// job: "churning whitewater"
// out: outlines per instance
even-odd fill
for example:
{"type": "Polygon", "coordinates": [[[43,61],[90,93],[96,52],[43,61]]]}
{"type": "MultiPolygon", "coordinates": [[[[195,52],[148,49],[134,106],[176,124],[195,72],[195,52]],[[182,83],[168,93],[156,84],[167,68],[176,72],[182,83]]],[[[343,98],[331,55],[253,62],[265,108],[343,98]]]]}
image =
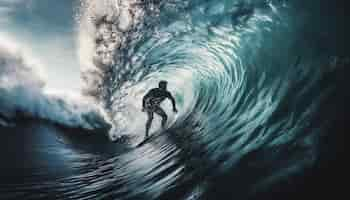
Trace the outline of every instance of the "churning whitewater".
{"type": "Polygon", "coordinates": [[[109,123],[105,120],[104,113],[98,106],[91,103],[78,95],[72,95],[64,93],[53,92],[45,88],[45,79],[39,63],[24,53],[24,52],[18,45],[4,36],[0,35],[0,113],[0,124],[4,126],[14,126],[16,122],[22,119],[38,119],[47,120],[56,124],[74,128],[82,128],[88,130],[108,130],[110,127],[109,123]]]}
{"type": "MultiPolygon", "coordinates": [[[[141,111],[143,95],[150,89],[156,87],[159,80],[168,80],[169,91],[175,96],[179,112],[175,114],[171,111],[171,102],[165,102],[162,106],[169,116],[165,132],[153,141],[139,148],[131,148],[125,153],[118,153],[107,158],[93,154],[84,154],[84,158],[79,157],[78,173],[53,181],[47,181],[45,187],[32,188],[29,184],[20,186],[25,191],[29,190],[39,192],[45,190],[55,191],[55,198],[86,199],[186,199],[212,199],[214,191],[227,172],[236,172],[227,178],[231,184],[237,186],[237,199],[244,199],[247,195],[265,188],[279,180],[297,174],[313,164],[318,155],[318,142],[327,123],[321,123],[328,120],[316,118],[319,109],[332,92],[330,85],[319,86],[325,74],[335,69],[333,53],[319,50],[316,41],[299,39],[322,31],[322,27],[315,24],[315,18],[305,14],[313,11],[308,4],[301,1],[261,0],[162,0],[82,0],[77,16],[78,39],[82,78],[84,82],[83,99],[91,99],[95,103],[81,104],[82,100],[71,102],[64,97],[47,95],[44,91],[39,78],[32,80],[23,79],[23,73],[35,73],[24,65],[22,59],[0,50],[1,69],[0,74],[0,123],[10,123],[11,114],[5,108],[28,112],[31,116],[46,119],[68,126],[94,129],[100,127],[113,127],[105,133],[115,146],[134,145],[144,137],[146,115],[141,111]],[[29,107],[19,102],[10,106],[7,100],[18,94],[35,107],[29,107]],[[26,82],[13,82],[17,86],[6,87],[5,81],[19,77],[26,82]],[[97,109],[91,109],[91,105],[100,105],[104,111],[97,109]],[[15,71],[5,66],[15,66],[15,71]],[[28,90],[28,83],[33,86],[28,90]]],[[[160,131],[160,120],[156,118],[150,134],[160,131]]],[[[43,194],[40,198],[51,196],[43,194]]]]}

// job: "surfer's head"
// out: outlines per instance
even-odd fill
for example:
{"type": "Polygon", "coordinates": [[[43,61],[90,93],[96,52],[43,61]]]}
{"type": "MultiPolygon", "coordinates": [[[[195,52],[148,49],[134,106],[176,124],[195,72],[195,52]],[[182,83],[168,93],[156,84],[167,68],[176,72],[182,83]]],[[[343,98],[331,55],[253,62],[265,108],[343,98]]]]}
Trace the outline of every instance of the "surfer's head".
{"type": "Polygon", "coordinates": [[[159,88],[165,90],[167,89],[167,81],[162,80],[160,81],[159,82],[159,88]]]}

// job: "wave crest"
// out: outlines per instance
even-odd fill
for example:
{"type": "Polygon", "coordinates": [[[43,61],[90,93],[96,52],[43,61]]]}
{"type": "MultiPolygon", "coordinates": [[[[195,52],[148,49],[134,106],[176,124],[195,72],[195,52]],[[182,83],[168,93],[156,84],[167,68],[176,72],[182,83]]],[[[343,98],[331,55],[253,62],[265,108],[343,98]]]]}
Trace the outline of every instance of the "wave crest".
{"type": "Polygon", "coordinates": [[[81,128],[91,130],[107,130],[111,127],[106,120],[103,111],[99,107],[77,95],[61,94],[46,89],[44,80],[35,63],[31,62],[29,57],[23,55],[16,45],[6,40],[8,44],[0,46],[0,120],[2,125],[13,125],[19,120],[25,118],[38,118],[69,127],[76,128],[81,128]]]}

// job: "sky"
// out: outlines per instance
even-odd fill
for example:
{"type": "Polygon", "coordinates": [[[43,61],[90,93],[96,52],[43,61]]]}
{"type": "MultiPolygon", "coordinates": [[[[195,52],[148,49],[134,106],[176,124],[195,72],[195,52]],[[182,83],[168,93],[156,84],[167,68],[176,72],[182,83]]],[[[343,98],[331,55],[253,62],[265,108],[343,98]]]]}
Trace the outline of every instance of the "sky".
{"type": "Polygon", "coordinates": [[[77,27],[74,18],[78,3],[78,0],[0,0],[0,37],[5,37],[13,41],[41,63],[46,74],[47,80],[47,87],[62,90],[72,90],[79,89],[81,85],[79,71],[79,63],[77,51],[77,27]]]}

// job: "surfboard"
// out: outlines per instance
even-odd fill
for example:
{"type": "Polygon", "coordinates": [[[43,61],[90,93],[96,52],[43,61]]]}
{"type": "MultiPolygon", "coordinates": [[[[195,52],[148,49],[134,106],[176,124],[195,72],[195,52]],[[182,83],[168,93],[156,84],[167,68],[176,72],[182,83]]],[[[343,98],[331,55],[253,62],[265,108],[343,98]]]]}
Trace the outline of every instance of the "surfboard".
{"type": "Polygon", "coordinates": [[[138,144],[137,143],[136,148],[140,147],[147,143],[151,141],[162,134],[164,131],[163,129],[162,131],[160,131],[156,133],[154,133],[142,141],[138,144]]]}

